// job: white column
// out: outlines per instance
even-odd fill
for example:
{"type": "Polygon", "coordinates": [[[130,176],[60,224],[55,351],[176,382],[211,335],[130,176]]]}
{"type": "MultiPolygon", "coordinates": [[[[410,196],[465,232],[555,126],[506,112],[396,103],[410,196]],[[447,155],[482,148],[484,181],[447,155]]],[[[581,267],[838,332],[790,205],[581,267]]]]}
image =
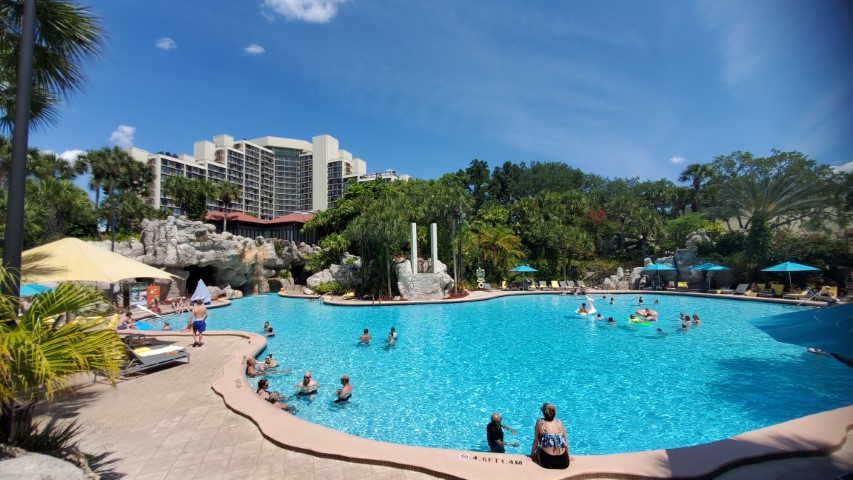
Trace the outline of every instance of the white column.
{"type": "Polygon", "coordinates": [[[436,267],[438,259],[438,249],[437,224],[432,222],[431,227],[431,253],[432,273],[436,273],[436,267]]]}
{"type": "Polygon", "coordinates": [[[410,256],[412,271],[413,275],[418,273],[417,239],[417,224],[413,222],[411,225],[411,256],[410,256]]]}

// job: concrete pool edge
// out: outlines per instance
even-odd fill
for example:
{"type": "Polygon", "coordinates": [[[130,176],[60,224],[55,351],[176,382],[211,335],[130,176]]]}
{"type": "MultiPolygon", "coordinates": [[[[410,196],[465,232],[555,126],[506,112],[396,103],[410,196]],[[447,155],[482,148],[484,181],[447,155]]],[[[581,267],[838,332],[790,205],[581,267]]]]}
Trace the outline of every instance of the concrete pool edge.
{"type": "MultiPolygon", "coordinates": [[[[253,393],[246,382],[243,357],[255,356],[266,347],[265,338],[252,332],[218,331],[205,334],[234,336],[246,339],[247,343],[231,356],[223,368],[223,375],[211,385],[212,390],[222,398],[228,408],[254,423],[265,438],[284,448],[327,458],[413,470],[445,478],[481,478],[510,479],[519,477],[549,479],[605,476],[619,478],[698,478],[709,477],[739,466],[774,459],[801,456],[818,456],[830,453],[843,445],[849,430],[853,429],[853,405],[808,416],[743,434],[724,440],[690,447],[595,456],[577,456],[568,470],[543,470],[526,456],[407,446],[364,439],[308,422],[279,410],[253,393]]],[[[180,333],[150,332],[159,336],[188,336],[180,333]]]]}
{"type": "MultiPolygon", "coordinates": [[[[280,297],[319,300],[329,306],[373,307],[436,304],[440,305],[462,303],[476,301],[482,301],[510,296],[543,295],[558,295],[581,299],[586,297],[582,295],[564,294],[560,291],[516,291],[496,290],[488,291],[477,290],[469,292],[466,297],[431,300],[409,300],[379,301],[348,299],[328,294],[322,295],[307,295],[288,292],[277,292],[280,297]]],[[[625,290],[588,290],[588,296],[609,295],[661,295],[668,296],[681,295],[697,297],[784,304],[818,308],[836,305],[820,301],[778,298],[758,297],[753,297],[741,295],[698,292],[669,291],[625,290]]]]}

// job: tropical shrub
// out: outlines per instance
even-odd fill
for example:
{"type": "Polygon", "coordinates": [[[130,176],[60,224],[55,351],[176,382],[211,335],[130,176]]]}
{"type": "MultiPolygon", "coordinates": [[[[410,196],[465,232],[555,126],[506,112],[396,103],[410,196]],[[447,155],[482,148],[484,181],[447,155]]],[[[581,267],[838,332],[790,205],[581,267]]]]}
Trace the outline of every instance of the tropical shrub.
{"type": "MultiPolygon", "coordinates": [[[[51,401],[56,394],[67,387],[73,375],[95,371],[103,372],[113,383],[126,354],[123,344],[115,330],[104,328],[106,322],[103,318],[61,322],[62,314],[86,310],[104,301],[103,296],[94,289],[67,281],[54,290],[33,297],[29,308],[19,316],[18,311],[22,301],[16,296],[0,294],[0,405],[4,417],[13,416],[2,424],[15,425],[14,413],[24,407],[24,423],[29,423],[28,410],[37,401],[51,401]]],[[[0,279],[6,291],[10,291],[10,273],[0,267],[0,279]]],[[[13,432],[7,431],[3,434],[8,437],[13,432]]]]}
{"type": "Polygon", "coordinates": [[[330,282],[317,285],[313,290],[320,295],[327,294],[340,295],[347,292],[350,289],[336,282],[330,282]]]}

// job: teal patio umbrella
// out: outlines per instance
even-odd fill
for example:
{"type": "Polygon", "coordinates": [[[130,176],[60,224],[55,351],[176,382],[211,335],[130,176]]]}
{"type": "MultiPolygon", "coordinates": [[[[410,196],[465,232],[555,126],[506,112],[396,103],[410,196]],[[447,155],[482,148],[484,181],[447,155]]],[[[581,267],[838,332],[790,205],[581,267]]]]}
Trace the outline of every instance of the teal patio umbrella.
{"type": "Polygon", "coordinates": [[[653,271],[657,273],[657,284],[660,285],[661,283],[660,275],[660,271],[676,271],[677,268],[664,264],[658,263],[653,263],[643,268],[643,272],[649,271],[653,271]]]}
{"type": "Polygon", "coordinates": [[[511,272],[528,273],[538,272],[539,271],[531,267],[526,264],[522,264],[510,270],[511,272]]]}
{"type": "Polygon", "coordinates": [[[815,267],[810,266],[796,263],[792,262],[786,262],[770,267],[760,270],[766,272],[787,272],[789,279],[789,290],[792,286],[791,272],[812,271],[820,271],[820,269],[815,267]]]}
{"type": "Polygon", "coordinates": [[[512,272],[519,272],[526,273],[537,272],[539,271],[531,267],[526,264],[522,264],[522,265],[516,267],[510,270],[512,272]]]}
{"type": "MultiPolygon", "coordinates": [[[[692,267],[691,270],[696,271],[701,271],[710,272],[719,271],[730,270],[730,268],[710,262],[708,262],[692,267]]],[[[708,289],[711,289],[711,284],[712,274],[708,272],[707,276],[708,280],[708,289]]]]}

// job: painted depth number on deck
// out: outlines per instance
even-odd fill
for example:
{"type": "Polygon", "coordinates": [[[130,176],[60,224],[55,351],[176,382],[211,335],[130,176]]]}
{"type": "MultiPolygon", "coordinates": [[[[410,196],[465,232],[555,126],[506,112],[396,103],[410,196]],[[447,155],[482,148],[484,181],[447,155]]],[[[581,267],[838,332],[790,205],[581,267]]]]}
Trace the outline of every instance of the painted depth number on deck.
{"type": "Polygon", "coordinates": [[[500,458],[484,456],[480,455],[471,455],[467,453],[461,453],[459,457],[460,460],[470,460],[479,461],[487,463],[503,464],[510,465],[522,465],[522,460],[516,460],[500,458]]]}

